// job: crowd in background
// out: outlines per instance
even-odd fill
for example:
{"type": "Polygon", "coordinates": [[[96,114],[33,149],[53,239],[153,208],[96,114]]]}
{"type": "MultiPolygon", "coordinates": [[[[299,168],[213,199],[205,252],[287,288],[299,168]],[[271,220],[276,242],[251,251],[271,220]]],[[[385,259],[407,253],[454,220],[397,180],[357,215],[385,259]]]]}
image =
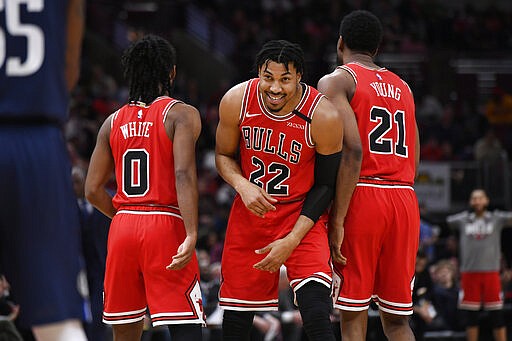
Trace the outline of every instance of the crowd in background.
{"type": "MultiPolygon", "coordinates": [[[[470,4],[450,7],[440,1],[404,0],[400,1],[324,0],[237,1],[231,0],[181,0],[163,6],[157,20],[146,23],[136,19],[132,22],[126,19],[135,15],[126,12],[121,1],[107,5],[100,1],[88,1],[88,21],[95,24],[88,27],[89,41],[94,37],[102,37],[104,44],[112,49],[110,53],[117,54],[133,40],[145,31],[183,28],[185,24],[182,16],[176,12],[191,4],[198,6],[214,20],[231,29],[235,36],[236,45],[231,55],[225,56],[237,70],[236,78],[223,81],[213,93],[201,93],[198,84],[209,80],[189,78],[180,74],[179,64],[174,96],[199,108],[203,119],[202,133],[198,146],[198,157],[200,204],[200,223],[197,249],[201,271],[205,309],[211,320],[217,318],[217,298],[224,233],[234,191],[222,181],[215,170],[214,153],[214,137],[217,122],[216,107],[221,96],[228,87],[251,73],[255,53],[266,40],[281,38],[301,43],[307,57],[307,79],[312,85],[332,68],[333,62],[331,55],[335,48],[340,18],[351,9],[364,8],[372,11],[383,21],[385,32],[381,52],[430,54],[436,50],[449,50],[453,55],[472,53],[483,56],[490,54],[497,56],[512,48],[512,11],[490,6],[481,9],[470,4]],[[166,14],[167,21],[161,19],[166,14]]],[[[506,134],[512,126],[512,88],[496,87],[491,95],[479,101],[461,98],[456,92],[446,96],[436,96],[434,84],[424,81],[415,88],[415,82],[412,78],[411,83],[417,101],[417,116],[422,144],[421,159],[433,161],[478,160],[506,155],[512,151],[512,134],[506,134]]],[[[127,90],[117,70],[106,63],[97,63],[93,55],[99,52],[85,49],[81,81],[73,93],[69,120],[65,132],[74,165],[86,171],[100,123],[126,101],[127,90]]],[[[446,227],[442,222],[429,220],[428,212],[423,215],[421,250],[417,271],[427,281],[431,281],[435,297],[432,301],[438,315],[445,319],[425,323],[424,329],[459,329],[456,307],[458,272],[456,237],[446,232],[446,227]]],[[[292,304],[281,308],[291,314],[263,315],[257,318],[261,337],[271,341],[284,331],[301,334],[296,329],[286,330],[291,325],[301,325],[292,304]]],[[[512,302],[512,259],[503,259],[503,283],[508,304],[512,302]]],[[[213,341],[216,332],[213,328],[210,332],[213,341]]],[[[290,295],[285,289],[283,295],[290,295]]]]}

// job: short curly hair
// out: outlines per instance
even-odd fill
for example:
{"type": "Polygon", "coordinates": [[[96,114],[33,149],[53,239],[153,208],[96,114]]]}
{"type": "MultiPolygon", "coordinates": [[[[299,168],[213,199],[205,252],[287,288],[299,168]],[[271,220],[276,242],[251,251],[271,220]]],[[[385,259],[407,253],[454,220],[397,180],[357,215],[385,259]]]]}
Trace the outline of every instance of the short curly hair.
{"type": "Polygon", "coordinates": [[[363,10],[357,10],[350,13],[343,18],[340,25],[340,35],[347,47],[353,51],[367,53],[374,55],[377,51],[382,39],[383,31],[380,20],[371,12],[363,10]]]}
{"type": "Polygon", "coordinates": [[[300,45],[284,40],[271,40],[264,44],[256,56],[255,65],[257,70],[271,61],[284,65],[287,71],[288,69],[288,64],[291,63],[295,68],[297,73],[304,74],[304,68],[305,62],[304,53],[300,45]]]}

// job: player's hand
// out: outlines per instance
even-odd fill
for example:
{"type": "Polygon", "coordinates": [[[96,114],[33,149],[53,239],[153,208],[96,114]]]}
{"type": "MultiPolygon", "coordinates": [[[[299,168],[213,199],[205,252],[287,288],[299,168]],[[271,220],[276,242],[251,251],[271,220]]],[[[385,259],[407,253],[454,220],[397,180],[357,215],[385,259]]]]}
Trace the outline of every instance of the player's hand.
{"type": "Polygon", "coordinates": [[[252,266],[259,270],[264,271],[268,271],[272,273],[280,270],[280,268],[289,257],[295,248],[298,244],[297,242],[289,238],[285,238],[281,239],[277,239],[263,248],[254,251],[258,254],[263,254],[268,253],[264,259],[257,263],[252,266]]]}
{"type": "Polygon", "coordinates": [[[329,235],[328,233],[329,244],[332,260],[337,263],[345,265],[347,260],[346,257],[341,254],[341,247],[344,237],[344,225],[336,226],[333,224],[329,223],[329,229],[328,227],[329,235]]]}
{"type": "Polygon", "coordinates": [[[252,213],[261,218],[269,211],[274,211],[277,209],[274,205],[277,201],[277,199],[272,198],[266,191],[252,183],[248,181],[242,188],[237,188],[238,193],[240,194],[241,198],[245,205],[252,213]]]}
{"type": "Polygon", "coordinates": [[[11,303],[9,305],[11,309],[11,311],[7,317],[8,320],[13,321],[18,317],[20,310],[20,305],[11,303]]]}
{"type": "Polygon", "coordinates": [[[189,236],[187,236],[181,245],[178,247],[177,254],[172,257],[172,262],[165,268],[168,270],[180,270],[189,263],[192,258],[195,251],[195,245],[196,239],[189,236]]]}

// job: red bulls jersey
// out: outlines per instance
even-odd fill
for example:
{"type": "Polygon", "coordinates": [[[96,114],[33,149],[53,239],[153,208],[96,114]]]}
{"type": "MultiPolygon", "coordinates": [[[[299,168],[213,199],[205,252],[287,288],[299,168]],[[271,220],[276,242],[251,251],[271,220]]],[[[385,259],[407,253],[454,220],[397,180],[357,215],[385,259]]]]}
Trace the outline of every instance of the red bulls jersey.
{"type": "Polygon", "coordinates": [[[315,149],[310,133],[310,123],[319,102],[324,96],[315,89],[303,84],[303,95],[299,103],[294,111],[282,116],[276,115],[267,110],[263,103],[262,97],[258,90],[259,79],[251,79],[248,83],[244,94],[240,116],[240,162],[243,175],[252,182],[267,191],[271,196],[284,201],[295,200],[303,198],[313,185],[314,177],[315,149]]]}
{"type": "Polygon", "coordinates": [[[352,74],[356,84],[356,89],[350,104],[355,113],[363,149],[363,156],[360,178],[373,178],[413,185],[415,172],[415,144],[416,132],[415,107],[412,93],[408,85],[395,74],[385,68],[371,69],[357,63],[350,63],[339,67],[352,74]]]}
{"type": "Polygon", "coordinates": [[[173,144],[166,132],[164,125],[167,113],[171,107],[180,101],[164,96],[156,99],[148,106],[131,103],[124,106],[115,113],[111,122],[110,143],[115,162],[116,173],[117,191],[113,199],[114,208],[118,209],[122,205],[160,205],[177,207],[177,200],[174,169],[173,144]]]}

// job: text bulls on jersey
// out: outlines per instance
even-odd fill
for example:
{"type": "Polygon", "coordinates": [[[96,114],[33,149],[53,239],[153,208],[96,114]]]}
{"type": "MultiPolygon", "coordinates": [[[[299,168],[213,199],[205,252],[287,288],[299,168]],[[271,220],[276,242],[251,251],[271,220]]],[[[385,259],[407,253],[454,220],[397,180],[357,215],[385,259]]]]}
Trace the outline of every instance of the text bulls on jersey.
{"type": "Polygon", "coordinates": [[[242,138],[244,139],[246,148],[271,154],[275,154],[285,161],[295,164],[299,162],[301,156],[302,144],[298,141],[293,139],[289,145],[289,149],[285,151],[286,134],[279,132],[279,136],[274,136],[274,131],[272,128],[241,126],[242,138]]]}

